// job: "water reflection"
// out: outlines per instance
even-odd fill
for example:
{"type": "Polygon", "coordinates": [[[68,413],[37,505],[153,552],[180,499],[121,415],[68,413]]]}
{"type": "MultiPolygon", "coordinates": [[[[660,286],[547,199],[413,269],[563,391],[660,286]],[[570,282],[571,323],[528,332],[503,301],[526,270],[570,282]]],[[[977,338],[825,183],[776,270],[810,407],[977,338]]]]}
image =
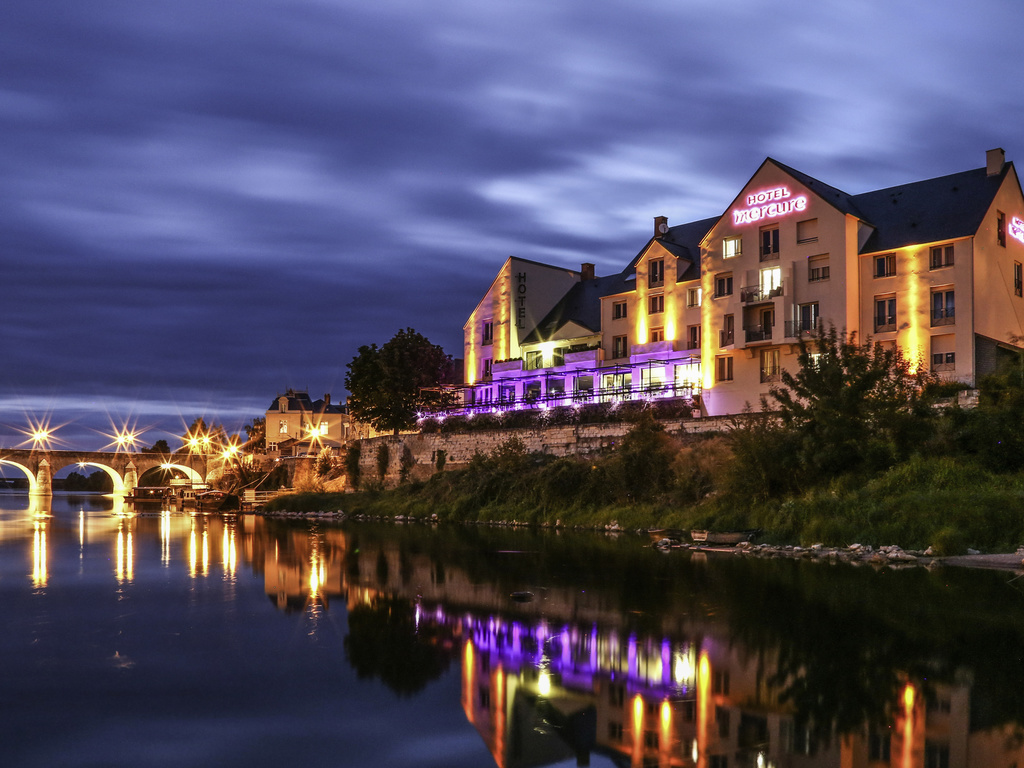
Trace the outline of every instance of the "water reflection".
{"type": "Polygon", "coordinates": [[[958,572],[890,571],[796,563],[667,557],[627,540],[439,528],[328,524],[241,516],[79,509],[70,526],[50,512],[29,504],[0,516],[0,540],[31,556],[26,582],[37,591],[59,583],[60,553],[103,550],[119,586],[132,583],[147,565],[179,569],[195,582],[220,579],[229,603],[242,569],[258,576],[267,599],[281,612],[304,613],[314,637],[329,610],[347,614],[344,656],[360,678],[379,680],[401,697],[414,697],[449,670],[461,678],[454,701],[500,767],[588,764],[669,768],[854,768],[1024,765],[1024,656],[1024,600],[1009,575],[958,572]]]}

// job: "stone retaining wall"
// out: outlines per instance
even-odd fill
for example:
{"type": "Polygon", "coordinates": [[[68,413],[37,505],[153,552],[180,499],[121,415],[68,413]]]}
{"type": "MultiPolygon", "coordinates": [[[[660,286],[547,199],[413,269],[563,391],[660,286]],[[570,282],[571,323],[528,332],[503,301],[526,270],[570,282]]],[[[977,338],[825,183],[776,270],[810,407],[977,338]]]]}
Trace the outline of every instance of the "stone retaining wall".
{"type": "MultiPolygon", "coordinates": [[[[538,428],[485,430],[456,433],[408,434],[370,438],[361,441],[360,470],[364,480],[377,479],[377,451],[382,443],[389,447],[389,463],[384,485],[390,487],[396,485],[401,477],[403,456],[408,456],[410,479],[426,479],[436,471],[439,451],[444,451],[446,470],[464,467],[477,452],[488,455],[514,435],[523,441],[527,451],[545,453],[555,456],[586,455],[614,448],[633,425],[626,422],[615,423],[557,426],[538,428]]],[[[667,432],[674,436],[724,431],[732,428],[732,417],[707,417],[698,419],[677,419],[661,421],[667,432]]]]}

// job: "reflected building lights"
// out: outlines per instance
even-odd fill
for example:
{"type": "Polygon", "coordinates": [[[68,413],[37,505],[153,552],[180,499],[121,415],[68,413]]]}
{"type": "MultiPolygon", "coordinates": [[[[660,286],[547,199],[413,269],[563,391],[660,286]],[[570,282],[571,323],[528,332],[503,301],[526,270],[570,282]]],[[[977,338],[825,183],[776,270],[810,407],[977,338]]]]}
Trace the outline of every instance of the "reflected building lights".
{"type": "Polygon", "coordinates": [[[161,510],[160,523],[161,564],[166,567],[170,565],[170,543],[171,527],[170,510],[161,510]]]}
{"type": "Polygon", "coordinates": [[[45,587],[48,579],[47,564],[47,520],[35,520],[33,524],[33,559],[32,582],[34,587],[45,587]]]}

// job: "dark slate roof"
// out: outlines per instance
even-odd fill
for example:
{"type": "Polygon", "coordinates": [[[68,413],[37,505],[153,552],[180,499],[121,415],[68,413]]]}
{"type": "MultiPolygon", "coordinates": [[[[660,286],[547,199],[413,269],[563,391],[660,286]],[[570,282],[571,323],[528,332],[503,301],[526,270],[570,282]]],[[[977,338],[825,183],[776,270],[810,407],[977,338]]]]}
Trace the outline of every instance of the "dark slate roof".
{"type": "Polygon", "coordinates": [[[687,266],[681,270],[677,264],[677,282],[683,282],[700,278],[700,243],[721,217],[714,217],[670,227],[667,233],[660,241],[665,248],[680,260],[688,262],[687,266]]]}
{"type": "Polygon", "coordinates": [[[632,289],[632,283],[627,284],[624,273],[581,281],[574,284],[552,309],[525,338],[522,343],[532,343],[550,339],[562,326],[573,321],[594,333],[599,333],[601,328],[601,298],[623,292],[632,289]]]}
{"type": "Polygon", "coordinates": [[[800,183],[815,193],[842,213],[849,214],[861,219],[865,219],[855,202],[856,198],[815,178],[784,164],[772,158],[768,158],[765,162],[771,162],[793,177],[800,183]]]}
{"type": "Polygon", "coordinates": [[[278,411],[279,399],[283,396],[287,398],[287,412],[299,411],[317,414],[334,413],[346,413],[346,405],[334,403],[327,404],[323,398],[313,402],[307,392],[288,389],[285,393],[277,395],[267,409],[269,411],[278,411]]]}
{"type": "Polygon", "coordinates": [[[863,219],[877,228],[864,245],[863,253],[893,249],[917,243],[932,242],[975,235],[1011,165],[1007,162],[999,174],[988,176],[984,167],[940,177],[861,194],[853,197],[855,204],[863,213],[863,219]]]}

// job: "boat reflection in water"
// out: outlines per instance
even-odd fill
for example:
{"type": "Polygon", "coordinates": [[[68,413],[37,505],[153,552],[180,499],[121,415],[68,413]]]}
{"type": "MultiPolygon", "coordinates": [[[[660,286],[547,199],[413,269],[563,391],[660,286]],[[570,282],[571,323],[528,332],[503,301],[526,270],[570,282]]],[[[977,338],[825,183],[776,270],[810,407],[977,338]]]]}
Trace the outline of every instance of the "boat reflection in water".
{"type": "MultiPolygon", "coordinates": [[[[800,563],[737,563],[734,557],[703,562],[678,558],[671,570],[637,552],[627,570],[645,562],[652,585],[674,575],[661,608],[631,606],[630,585],[576,582],[540,588],[534,601],[524,602],[509,588],[522,576],[493,554],[459,566],[456,546],[444,560],[427,543],[358,528],[322,530],[305,537],[285,528],[263,545],[267,592],[281,608],[324,606],[329,593],[346,599],[350,617],[346,653],[362,675],[377,676],[402,693],[414,692],[456,659],[461,667],[461,707],[499,766],[589,765],[593,755],[623,766],[860,768],[1024,765],[1020,723],[1019,657],[999,690],[983,690],[974,681],[999,685],[1001,661],[985,657],[991,648],[1008,645],[1018,657],[1024,634],[1019,593],[1014,592],[1014,619],[1004,626],[957,626],[938,638],[929,629],[947,618],[885,615],[896,603],[873,607],[879,591],[908,590],[910,602],[930,596],[921,592],[930,585],[941,593],[943,579],[922,569],[904,573],[800,563]],[[788,613],[742,585],[766,569],[765,593],[777,592],[788,613]],[[842,589],[858,582],[864,591],[841,600],[842,589]],[[791,599],[799,592],[813,600],[800,606],[791,599]],[[838,576],[840,581],[819,592],[818,585],[838,576]],[[813,603],[814,596],[828,596],[835,604],[813,603]]],[[[538,567],[525,553],[522,562],[538,567]]]]}

